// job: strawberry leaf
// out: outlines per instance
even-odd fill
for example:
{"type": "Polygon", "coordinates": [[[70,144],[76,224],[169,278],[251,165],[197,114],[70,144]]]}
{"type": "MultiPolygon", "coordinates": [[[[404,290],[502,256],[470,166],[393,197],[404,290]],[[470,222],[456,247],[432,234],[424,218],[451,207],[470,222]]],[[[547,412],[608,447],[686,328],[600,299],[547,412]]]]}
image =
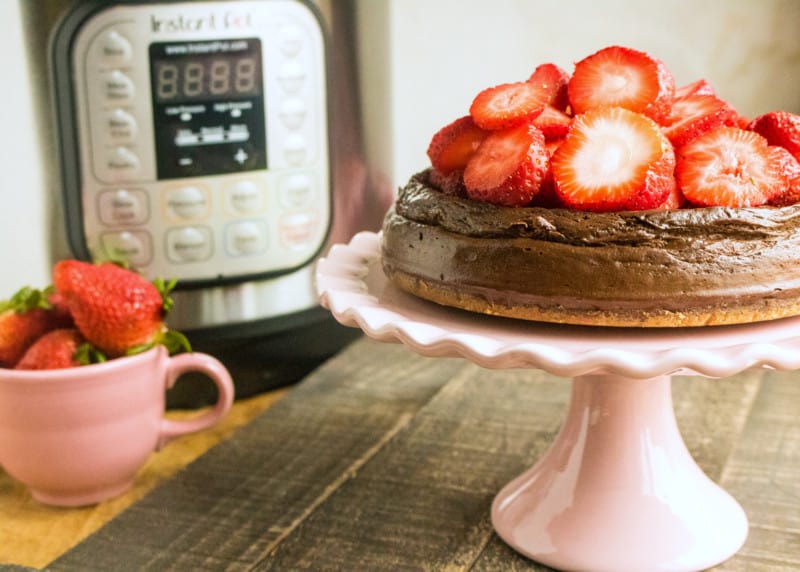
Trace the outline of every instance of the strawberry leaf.
{"type": "Polygon", "coordinates": [[[84,365],[99,363],[103,363],[107,361],[105,354],[87,342],[79,345],[74,353],[73,357],[79,364],[84,365]]]}
{"type": "Polygon", "coordinates": [[[154,341],[145,344],[141,344],[128,348],[124,355],[130,356],[139,354],[147,351],[158,345],[163,345],[167,350],[170,355],[172,355],[183,352],[192,352],[191,345],[187,337],[180,332],[173,330],[167,330],[159,334],[154,341]]]}
{"type": "Polygon", "coordinates": [[[165,316],[174,306],[174,301],[171,297],[170,294],[177,284],[177,279],[172,279],[167,282],[165,282],[161,277],[154,279],[153,284],[156,288],[161,296],[163,303],[163,308],[165,316]]]}
{"type": "Polygon", "coordinates": [[[51,286],[41,290],[26,286],[21,288],[8,300],[0,301],[0,311],[12,310],[19,313],[23,313],[35,309],[50,309],[49,297],[54,291],[51,286]]]}
{"type": "Polygon", "coordinates": [[[170,355],[183,352],[191,352],[192,350],[191,345],[187,337],[180,332],[173,330],[167,330],[163,336],[161,342],[167,349],[170,355]]]}

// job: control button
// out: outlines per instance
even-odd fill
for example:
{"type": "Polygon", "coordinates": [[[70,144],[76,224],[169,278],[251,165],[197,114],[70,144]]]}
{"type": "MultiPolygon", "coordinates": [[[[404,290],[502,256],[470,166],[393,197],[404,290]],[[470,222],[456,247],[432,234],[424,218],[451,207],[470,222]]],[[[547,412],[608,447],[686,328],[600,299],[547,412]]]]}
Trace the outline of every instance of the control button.
{"type": "Polygon", "coordinates": [[[115,30],[110,30],[99,39],[99,54],[106,65],[119,65],[127,63],[131,61],[133,53],[133,49],[131,43],[126,37],[115,30]]]}
{"type": "Polygon", "coordinates": [[[127,104],[132,102],[135,94],[135,86],[130,77],[118,70],[114,70],[104,74],[102,86],[104,95],[107,102],[112,104],[121,105],[127,104]]]}
{"type": "Polygon", "coordinates": [[[319,226],[319,218],[316,212],[308,211],[309,212],[292,213],[281,217],[279,228],[279,233],[282,243],[288,247],[296,249],[300,249],[310,246],[317,233],[319,226]]]}
{"type": "Polygon", "coordinates": [[[137,225],[144,223],[149,217],[149,201],[147,193],[141,190],[116,189],[101,192],[99,196],[99,217],[103,223],[110,226],[137,225]]]}
{"type": "Polygon", "coordinates": [[[227,252],[232,256],[240,256],[257,254],[266,250],[267,246],[267,234],[266,224],[262,221],[243,221],[230,224],[226,228],[226,244],[227,252]]]}
{"type": "Polygon", "coordinates": [[[188,220],[196,220],[204,217],[208,214],[210,207],[208,192],[196,186],[186,186],[169,190],[166,194],[166,204],[169,214],[174,218],[178,218],[188,220]]]}
{"type": "Polygon", "coordinates": [[[128,174],[137,172],[140,167],[140,159],[133,151],[126,147],[115,147],[108,151],[106,163],[106,167],[109,172],[120,174],[128,174]]]}
{"type": "Polygon", "coordinates": [[[105,128],[110,142],[117,145],[132,143],[136,138],[138,127],[136,120],[133,115],[122,109],[115,109],[105,114],[105,128]]]}
{"type": "Polygon", "coordinates": [[[301,29],[294,25],[289,24],[281,27],[278,36],[278,42],[282,53],[289,57],[294,57],[300,52],[303,46],[303,33],[301,29]]]}
{"type": "Polygon", "coordinates": [[[251,214],[260,212],[265,207],[265,195],[261,188],[253,181],[246,180],[237,182],[225,190],[227,201],[231,211],[243,214],[251,214]]]}
{"type": "Polygon", "coordinates": [[[302,126],[306,116],[306,106],[303,100],[296,97],[285,99],[280,108],[279,115],[284,125],[290,129],[296,129],[302,126]]]}
{"type": "Polygon", "coordinates": [[[289,165],[297,166],[302,164],[306,161],[307,153],[307,146],[304,138],[298,134],[291,134],[284,141],[284,155],[289,165]]]}
{"type": "Polygon", "coordinates": [[[185,227],[173,229],[167,232],[166,240],[167,244],[167,256],[171,261],[179,263],[184,262],[195,262],[207,260],[211,257],[213,248],[212,241],[212,234],[210,229],[206,227],[185,227]]]}
{"type": "Polygon", "coordinates": [[[306,76],[305,70],[301,64],[296,61],[288,61],[283,64],[278,72],[278,81],[286,92],[292,94],[298,93],[303,86],[306,76]]]}
{"type": "Polygon", "coordinates": [[[292,209],[308,206],[315,194],[312,178],[308,175],[304,174],[295,174],[284,178],[280,181],[279,192],[280,202],[285,208],[292,209]]]}
{"type": "Polygon", "coordinates": [[[199,173],[202,167],[202,163],[199,159],[199,153],[194,149],[179,149],[177,155],[174,159],[176,167],[183,176],[188,176],[199,173]]]}
{"type": "Polygon", "coordinates": [[[263,156],[250,144],[245,144],[239,146],[233,147],[230,154],[231,166],[240,170],[246,170],[254,168],[258,163],[259,159],[263,156]]]}
{"type": "Polygon", "coordinates": [[[149,233],[142,231],[124,231],[116,233],[105,233],[101,235],[101,242],[107,257],[113,260],[123,260],[129,262],[133,267],[147,265],[150,261],[152,257],[152,243],[149,233]]]}

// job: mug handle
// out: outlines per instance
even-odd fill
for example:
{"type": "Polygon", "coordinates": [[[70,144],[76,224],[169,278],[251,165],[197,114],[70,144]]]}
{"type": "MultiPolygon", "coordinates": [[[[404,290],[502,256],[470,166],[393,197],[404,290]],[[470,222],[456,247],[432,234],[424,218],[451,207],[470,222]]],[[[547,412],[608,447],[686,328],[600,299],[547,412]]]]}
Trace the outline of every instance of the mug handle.
{"type": "Polygon", "coordinates": [[[162,419],[157,449],[161,449],[168,442],[180,436],[200,431],[211,427],[220,421],[228,412],[233,402],[235,392],[233,382],[229,373],[223,364],[210,355],[198,352],[192,352],[167,358],[166,389],[172,388],[179,376],[184,373],[191,371],[196,371],[206,374],[215,384],[218,390],[217,401],[209,411],[193,419],[178,421],[166,419],[162,419]]]}

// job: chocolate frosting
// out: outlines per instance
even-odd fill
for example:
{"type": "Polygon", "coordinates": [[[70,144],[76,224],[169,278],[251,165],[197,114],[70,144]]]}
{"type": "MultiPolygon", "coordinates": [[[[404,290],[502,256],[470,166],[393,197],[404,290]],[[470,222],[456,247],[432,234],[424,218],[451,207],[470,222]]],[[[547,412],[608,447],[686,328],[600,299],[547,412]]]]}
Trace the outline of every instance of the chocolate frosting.
{"type": "Polygon", "coordinates": [[[472,292],[500,303],[591,309],[621,308],[677,311],[694,307],[725,308],[766,299],[800,297],[800,206],[733,208],[721,207],[599,213],[534,207],[518,208],[501,207],[443,193],[428,185],[428,171],[413,176],[384,220],[383,262],[389,276],[396,269],[449,287],[472,292]]]}

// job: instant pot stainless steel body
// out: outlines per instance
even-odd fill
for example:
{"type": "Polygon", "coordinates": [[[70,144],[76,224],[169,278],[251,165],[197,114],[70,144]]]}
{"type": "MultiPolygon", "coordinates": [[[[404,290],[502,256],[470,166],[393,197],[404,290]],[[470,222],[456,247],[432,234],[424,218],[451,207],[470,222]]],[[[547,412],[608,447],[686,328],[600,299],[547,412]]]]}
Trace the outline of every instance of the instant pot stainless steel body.
{"type": "MultiPolygon", "coordinates": [[[[239,395],[283,382],[262,369],[266,366],[290,363],[290,368],[327,356],[353,336],[349,329],[340,329],[318,305],[313,286],[314,263],[334,243],[347,241],[357,230],[376,230],[393,196],[390,184],[376,184],[365,163],[356,61],[354,1],[331,0],[315,2],[297,2],[314,14],[322,40],[322,83],[318,88],[323,97],[326,144],[321,146],[327,156],[320,192],[315,199],[319,238],[312,251],[276,266],[267,262],[262,271],[220,269],[218,275],[206,264],[204,272],[179,281],[169,325],[186,332],[197,348],[220,355],[232,369],[241,368],[239,395]]],[[[28,51],[29,73],[35,105],[37,140],[43,160],[51,226],[47,248],[51,262],[64,257],[99,258],[96,252],[77,239],[91,206],[79,190],[82,185],[80,163],[94,151],[79,142],[80,129],[88,130],[91,118],[81,121],[81,115],[94,112],[78,109],[81,105],[69,82],[86,83],[81,66],[70,65],[70,51],[80,49],[79,27],[88,16],[111,6],[148,6],[155,12],[166,6],[243,6],[253,4],[236,0],[188,2],[96,2],[88,0],[19,0],[28,51]]],[[[263,58],[264,76],[276,74],[274,59],[263,58]]],[[[169,239],[157,237],[149,245],[150,249],[170,248],[169,239]]],[[[201,175],[192,180],[204,182],[201,175]]]]}

